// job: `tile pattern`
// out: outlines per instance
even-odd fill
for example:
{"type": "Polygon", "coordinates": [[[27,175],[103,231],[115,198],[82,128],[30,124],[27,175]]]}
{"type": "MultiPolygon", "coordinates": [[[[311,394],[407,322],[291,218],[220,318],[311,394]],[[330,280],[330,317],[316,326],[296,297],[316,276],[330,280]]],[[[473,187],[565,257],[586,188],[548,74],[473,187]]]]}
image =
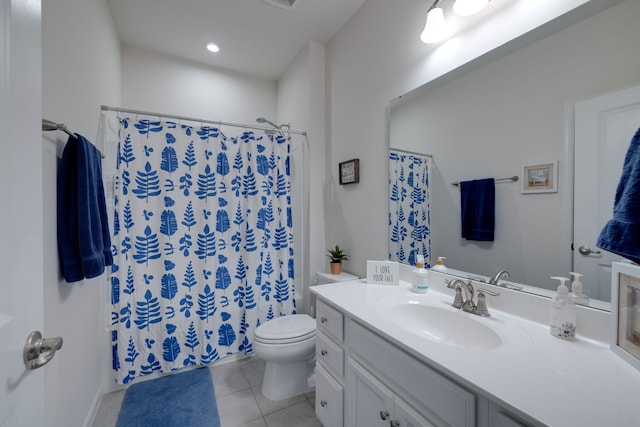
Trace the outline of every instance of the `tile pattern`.
{"type": "MultiPolygon", "coordinates": [[[[280,401],[271,401],[264,396],[261,391],[261,385],[264,372],[265,362],[254,356],[249,358],[211,367],[215,391],[221,422],[221,427],[321,427],[321,423],[316,418],[314,409],[315,393],[311,392],[280,401]]],[[[124,395],[124,390],[106,394],[102,400],[93,427],[115,427],[119,411],[124,395]]]]}

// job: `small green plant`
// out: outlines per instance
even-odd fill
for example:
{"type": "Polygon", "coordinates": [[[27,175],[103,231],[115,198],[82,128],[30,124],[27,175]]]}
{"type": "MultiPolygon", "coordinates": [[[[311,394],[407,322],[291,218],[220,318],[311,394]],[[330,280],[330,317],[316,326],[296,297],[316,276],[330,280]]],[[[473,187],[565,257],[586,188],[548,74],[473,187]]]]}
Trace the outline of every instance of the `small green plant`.
{"type": "Polygon", "coordinates": [[[349,256],[345,253],[343,249],[336,245],[334,249],[328,249],[327,252],[327,258],[329,258],[330,262],[333,263],[340,263],[349,259],[349,256]]]}

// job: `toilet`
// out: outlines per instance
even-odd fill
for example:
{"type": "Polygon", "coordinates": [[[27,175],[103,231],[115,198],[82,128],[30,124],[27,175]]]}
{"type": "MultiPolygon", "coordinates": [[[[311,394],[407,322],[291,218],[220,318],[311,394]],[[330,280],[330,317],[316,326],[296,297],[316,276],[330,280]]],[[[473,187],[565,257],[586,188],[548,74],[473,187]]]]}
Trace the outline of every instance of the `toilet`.
{"type": "Polygon", "coordinates": [[[255,354],[266,362],[265,371],[262,386],[262,394],[270,400],[282,400],[311,390],[315,385],[315,378],[314,374],[315,360],[316,321],[306,314],[296,314],[272,319],[261,325],[255,330],[253,346],[255,354]]]}

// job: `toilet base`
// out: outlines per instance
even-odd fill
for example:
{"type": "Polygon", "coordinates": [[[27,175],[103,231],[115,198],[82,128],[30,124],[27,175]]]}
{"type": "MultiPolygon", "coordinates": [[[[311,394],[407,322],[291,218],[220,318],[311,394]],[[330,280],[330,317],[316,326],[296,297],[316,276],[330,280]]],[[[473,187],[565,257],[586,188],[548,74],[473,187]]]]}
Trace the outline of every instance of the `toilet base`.
{"type": "Polygon", "coordinates": [[[298,362],[289,362],[285,363],[271,362],[267,361],[265,368],[265,373],[263,379],[262,392],[265,397],[271,400],[283,400],[313,390],[315,385],[314,368],[315,361],[310,359],[298,362]]]}

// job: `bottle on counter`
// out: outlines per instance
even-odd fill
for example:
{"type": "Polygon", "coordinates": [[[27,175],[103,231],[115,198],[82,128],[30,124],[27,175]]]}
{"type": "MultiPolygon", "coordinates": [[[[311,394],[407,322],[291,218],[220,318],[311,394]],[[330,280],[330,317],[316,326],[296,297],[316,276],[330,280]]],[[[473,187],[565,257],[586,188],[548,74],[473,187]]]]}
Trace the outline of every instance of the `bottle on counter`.
{"type": "Polygon", "coordinates": [[[589,306],[590,299],[587,295],[583,293],[583,285],[579,278],[584,275],[574,272],[569,272],[573,276],[573,280],[571,284],[571,292],[569,296],[573,301],[577,305],[589,306]]]}
{"type": "Polygon", "coordinates": [[[574,339],[576,330],[576,311],[574,302],[569,296],[568,288],[565,284],[568,278],[564,277],[552,277],[550,279],[559,280],[560,284],[557,289],[558,294],[550,301],[550,333],[554,336],[564,339],[574,339]]]}
{"type": "Polygon", "coordinates": [[[428,270],[424,268],[424,256],[420,254],[416,256],[416,261],[415,268],[413,271],[412,289],[414,292],[423,293],[427,292],[429,287],[428,284],[428,270]]]}
{"type": "Polygon", "coordinates": [[[434,270],[439,271],[443,271],[447,270],[447,268],[444,263],[444,259],[445,261],[446,257],[438,257],[436,263],[432,268],[434,270]]]}

